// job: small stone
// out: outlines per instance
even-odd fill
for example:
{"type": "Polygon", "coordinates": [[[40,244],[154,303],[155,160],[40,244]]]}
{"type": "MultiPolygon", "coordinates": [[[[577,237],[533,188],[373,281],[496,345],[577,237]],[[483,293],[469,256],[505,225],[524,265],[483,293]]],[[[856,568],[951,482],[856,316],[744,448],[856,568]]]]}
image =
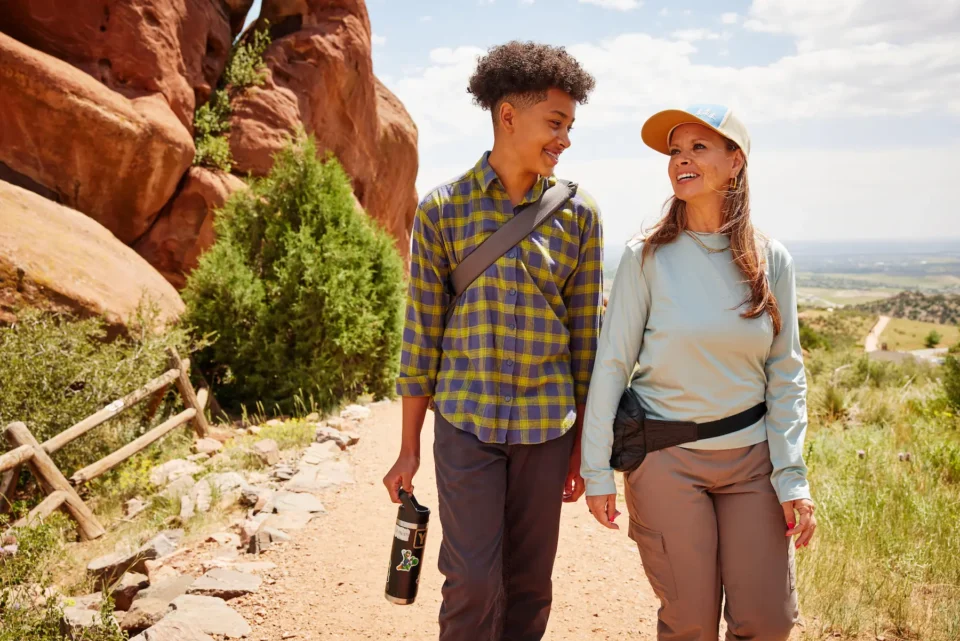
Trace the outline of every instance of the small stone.
{"type": "Polygon", "coordinates": [[[232,638],[240,638],[251,634],[252,629],[242,616],[229,607],[223,600],[219,598],[188,594],[176,598],[171,605],[172,612],[168,614],[165,620],[184,622],[192,625],[201,632],[212,635],[220,635],[232,638]]]}
{"type": "Polygon", "coordinates": [[[178,500],[182,496],[189,494],[196,483],[191,476],[183,476],[173,481],[161,492],[161,496],[171,501],[178,500]]]}
{"type": "Polygon", "coordinates": [[[149,560],[144,562],[144,567],[152,585],[165,581],[180,578],[181,574],[173,568],[165,564],[161,561],[153,560],[149,560]]]}
{"type": "Polygon", "coordinates": [[[101,589],[113,583],[136,564],[138,560],[137,553],[128,551],[119,551],[92,560],[87,567],[87,572],[94,580],[95,587],[101,589]]]}
{"type": "Polygon", "coordinates": [[[146,509],[146,505],[140,498],[134,498],[127,501],[124,505],[124,514],[127,519],[132,519],[146,509]]]}
{"type": "Polygon", "coordinates": [[[194,445],[195,451],[199,454],[213,455],[223,449],[223,444],[218,440],[211,438],[204,438],[197,441],[194,445]]]}
{"type": "Polygon", "coordinates": [[[274,427],[278,427],[283,425],[283,421],[282,421],[278,419],[270,419],[272,420],[268,420],[265,424],[267,426],[274,427]]]}
{"type": "Polygon", "coordinates": [[[205,453],[198,453],[188,456],[187,459],[188,461],[196,463],[202,463],[206,461],[210,458],[210,455],[205,453]]]}
{"type": "Polygon", "coordinates": [[[164,486],[171,482],[183,477],[192,475],[201,471],[201,468],[194,463],[181,459],[174,459],[152,469],[149,477],[151,481],[155,486],[164,486]]]}
{"type": "Polygon", "coordinates": [[[99,611],[78,607],[66,607],[62,609],[61,632],[69,639],[73,640],[75,639],[79,640],[87,637],[87,632],[99,626],[100,620],[100,615],[99,611]]]}
{"type": "Polygon", "coordinates": [[[280,459],[280,451],[277,442],[272,439],[264,439],[254,443],[253,450],[263,463],[268,466],[277,464],[280,459]]]}
{"type": "Polygon", "coordinates": [[[249,426],[251,427],[247,428],[250,433],[251,434],[255,435],[259,435],[263,429],[259,426],[249,426]]]}
{"type": "Polygon", "coordinates": [[[130,639],[129,641],[213,641],[212,637],[204,633],[188,622],[163,619],[156,624],[139,635],[130,639]]]}
{"type": "Polygon", "coordinates": [[[211,570],[197,580],[190,588],[188,593],[222,598],[228,600],[258,591],[262,580],[256,575],[223,568],[211,570]]]}
{"type": "Polygon", "coordinates": [[[205,541],[209,542],[217,543],[221,545],[236,548],[240,546],[241,537],[235,533],[229,532],[221,532],[210,535],[205,541]]]}
{"type": "Polygon", "coordinates": [[[331,441],[337,444],[340,450],[346,450],[349,440],[348,433],[326,426],[319,426],[315,432],[315,443],[322,444],[331,441]]]}
{"type": "Polygon", "coordinates": [[[337,430],[341,430],[348,426],[347,421],[342,418],[338,417],[330,417],[325,420],[325,425],[329,427],[337,430]]]}
{"type": "Polygon", "coordinates": [[[279,514],[271,514],[263,521],[259,525],[258,529],[265,528],[269,528],[285,531],[298,531],[306,528],[309,523],[318,516],[317,514],[306,512],[286,512],[279,514]]]}
{"type": "Polygon", "coordinates": [[[354,404],[348,406],[340,413],[340,417],[345,420],[362,421],[368,418],[371,414],[371,410],[366,407],[354,404]]]}
{"type": "Polygon", "coordinates": [[[232,430],[214,427],[208,432],[207,438],[210,438],[224,444],[233,438],[235,433],[232,430]]]}
{"type": "Polygon", "coordinates": [[[248,484],[242,475],[236,472],[228,472],[224,473],[214,474],[206,478],[212,488],[217,488],[218,492],[222,495],[235,490],[240,490],[248,484]]]}
{"type": "Polygon", "coordinates": [[[126,573],[121,578],[111,593],[115,609],[121,611],[125,611],[129,610],[137,594],[149,586],[149,581],[146,575],[138,573],[126,573]]]}
{"type": "Polygon", "coordinates": [[[231,567],[237,571],[247,573],[254,574],[271,571],[277,568],[276,564],[268,561],[260,561],[258,562],[244,562],[234,563],[231,567]]]}
{"type": "Polygon", "coordinates": [[[18,544],[11,544],[10,545],[6,545],[0,548],[0,556],[5,557],[12,557],[16,555],[18,551],[18,544]]]}
{"type": "Polygon", "coordinates": [[[302,458],[301,463],[305,465],[316,465],[324,461],[341,458],[341,449],[338,443],[333,440],[328,440],[322,444],[312,443],[306,450],[302,458]]]}
{"type": "Polygon", "coordinates": [[[272,471],[272,477],[277,480],[282,481],[286,481],[290,479],[295,475],[295,471],[287,465],[279,465],[272,471]]]}
{"type": "Polygon", "coordinates": [[[191,489],[191,498],[194,502],[197,510],[201,513],[206,513],[210,510],[212,502],[212,489],[208,479],[202,479],[191,489]]]}
{"type": "Polygon", "coordinates": [[[320,413],[312,412],[305,417],[305,422],[319,422],[321,419],[320,413]]]}
{"type": "Polygon", "coordinates": [[[196,512],[195,509],[196,506],[193,499],[189,495],[180,496],[180,511],[179,515],[181,520],[184,521],[194,517],[196,512]]]}
{"type": "Polygon", "coordinates": [[[866,454],[865,450],[857,450],[857,457],[860,459],[864,459],[866,458],[866,454]]]}
{"type": "Polygon", "coordinates": [[[284,491],[277,494],[273,500],[273,505],[274,511],[278,513],[289,512],[325,513],[325,509],[319,499],[309,494],[284,491]]]}
{"type": "Polygon", "coordinates": [[[170,602],[159,599],[150,598],[136,599],[120,621],[120,628],[134,635],[147,629],[156,624],[168,614],[170,602]]]}
{"type": "Polygon", "coordinates": [[[207,461],[206,466],[213,468],[222,467],[228,465],[232,460],[230,456],[225,452],[219,452],[213,456],[207,461]]]}

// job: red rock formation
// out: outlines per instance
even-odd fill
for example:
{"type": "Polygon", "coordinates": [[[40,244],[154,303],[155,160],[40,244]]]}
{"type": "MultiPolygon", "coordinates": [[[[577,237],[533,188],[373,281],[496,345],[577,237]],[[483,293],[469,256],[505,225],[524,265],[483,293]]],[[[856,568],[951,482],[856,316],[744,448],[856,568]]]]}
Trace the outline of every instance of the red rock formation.
{"type": "Polygon", "coordinates": [[[69,0],[5,0],[0,15],[0,31],[31,47],[59,58],[86,72],[107,86],[131,98],[150,93],[162,94],[182,124],[191,132],[195,106],[206,101],[222,72],[228,57],[232,40],[231,24],[242,23],[252,0],[229,0],[228,4],[217,0],[100,0],[96,2],[69,0]]]}
{"type": "Polygon", "coordinates": [[[213,225],[214,217],[213,212],[223,206],[232,193],[245,187],[245,183],[235,176],[194,166],[187,173],[177,194],[164,209],[151,229],[134,245],[134,249],[152,265],[172,284],[178,289],[182,289],[186,280],[185,275],[195,268],[200,254],[211,246],[215,239],[213,225]]]}
{"type": "Polygon", "coordinates": [[[11,321],[14,308],[25,306],[86,316],[102,315],[110,326],[119,328],[127,327],[144,295],[159,307],[159,321],[163,324],[173,321],[184,311],[184,305],[176,290],[133,250],[122,243],[107,230],[89,217],[16,186],[0,181],[0,320],[11,321]]]}
{"type": "Polygon", "coordinates": [[[405,256],[417,200],[414,185],[417,170],[416,127],[398,100],[373,77],[369,18],[364,4],[358,0],[264,0],[261,18],[270,22],[273,41],[265,56],[269,70],[267,81],[262,87],[252,89],[233,101],[231,144],[237,172],[264,175],[271,169],[273,154],[283,147],[289,135],[300,125],[316,137],[320,151],[333,151],[352,180],[355,194],[362,206],[397,238],[398,247],[405,256]]]}
{"type": "Polygon", "coordinates": [[[378,114],[378,144],[375,159],[377,171],[367,203],[367,212],[377,220],[396,238],[398,248],[404,257],[409,256],[410,234],[419,198],[415,186],[418,169],[417,129],[402,103],[376,78],[378,114]]]}
{"type": "Polygon", "coordinates": [[[0,162],[57,194],[59,201],[94,218],[126,243],[131,244],[150,227],[156,215],[173,194],[182,174],[189,168],[195,151],[191,136],[178,121],[161,95],[155,94],[129,100],[70,65],[0,34],[0,162]]]}

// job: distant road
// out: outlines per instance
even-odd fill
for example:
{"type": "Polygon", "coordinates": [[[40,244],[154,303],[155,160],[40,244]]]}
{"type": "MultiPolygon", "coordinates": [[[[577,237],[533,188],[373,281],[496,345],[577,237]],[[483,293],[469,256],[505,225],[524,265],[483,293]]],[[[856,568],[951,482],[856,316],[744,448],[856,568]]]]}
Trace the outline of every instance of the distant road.
{"type": "Polygon", "coordinates": [[[864,348],[866,353],[877,351],[879,348],[879,338],[880,336],[891,319],[889,316],[881,315],[876,323],[868,334],[865,340],[864,348]]]}

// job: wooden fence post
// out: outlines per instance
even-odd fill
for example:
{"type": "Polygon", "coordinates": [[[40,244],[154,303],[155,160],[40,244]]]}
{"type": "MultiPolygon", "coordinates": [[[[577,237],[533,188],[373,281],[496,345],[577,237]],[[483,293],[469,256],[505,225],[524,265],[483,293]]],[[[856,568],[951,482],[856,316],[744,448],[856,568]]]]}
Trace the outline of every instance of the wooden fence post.
{"type": "Polygon", "coordinates": [[[61,490],[65,495],[64,503],[67,510],[77,523],[82,540],[97,539],[105,533],[104,528],[100,525],[95,516],[79,496],[23,422],[14,422],[7,426],[6,431],[7,438],[13,447],[19,449],[29,445],[33,451],[27,463],[45,493],[49,495],[61,490]]]}
{"type": "Polygon", "coordinates": [[[186,407],[196,410],[196,413],[192,420],[193,427],[198,437],[205,438],[210,429],[205,417],[202,407],[199,402],[195,391],[189,379],[189,365],[182,360],[175,348],[169,348],[168,351],[171,363],[171,367],[179,370],[179,375],[175,382],[183,398],[186,407]]]}

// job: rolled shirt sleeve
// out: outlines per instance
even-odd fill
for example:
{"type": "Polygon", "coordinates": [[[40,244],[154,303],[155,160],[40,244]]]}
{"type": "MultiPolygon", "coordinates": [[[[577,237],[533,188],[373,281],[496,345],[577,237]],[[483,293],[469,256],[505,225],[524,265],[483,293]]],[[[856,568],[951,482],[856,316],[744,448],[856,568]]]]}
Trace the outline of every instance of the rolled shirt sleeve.
{"type": "Polygon", "coordinates": [[[568,316],[568,327],[570,334],[570,352],[575,401],[577,405],[585,405],[593,369],[602,310],[603,282],[603,245],[602,224],[599,211],[592,199],[587,197],[582,220],[579,257],[576,270],[566,282],[562,293],[568,316]]]}
{"type": "Polygon", "coordinates": [[[765,425],[773,470],[771,480],[780,502],[811,497],[807,478],[807,468],[803,459],[803,448],[807,425],[806,384],[799,334],[794,266],[793,261],[784,248],[774,254],[774,259],[780,262],[773,290],[782,318],[782,330],[774,339],[764,367],[767,381],[765,395],[767,410],[765,425]]]}
{"type": "Polygon", "coordinates": [[[599,338],[586,408],[582,437],[581,474],[585,481],[587,496],[616,494],[614,474],[610,461],[613,442],[613,423],[621,396],[629,382],[639,355],[650,306],[650,292],[641,267],[641,243],[630,243],[623,254],[612,287],[599,338]]]}
{"type": "Polygon", "coordinates": [[[433,396],[441,357],[445,310],[450,297],[444,286],[450,271],[448,258],[436,225],[438,206],[434,203],[426,200],[417,208],[412,233],[410,274],[403,333],[400,369],[396,384],[396,394],[403,396],[433,396]]]}

